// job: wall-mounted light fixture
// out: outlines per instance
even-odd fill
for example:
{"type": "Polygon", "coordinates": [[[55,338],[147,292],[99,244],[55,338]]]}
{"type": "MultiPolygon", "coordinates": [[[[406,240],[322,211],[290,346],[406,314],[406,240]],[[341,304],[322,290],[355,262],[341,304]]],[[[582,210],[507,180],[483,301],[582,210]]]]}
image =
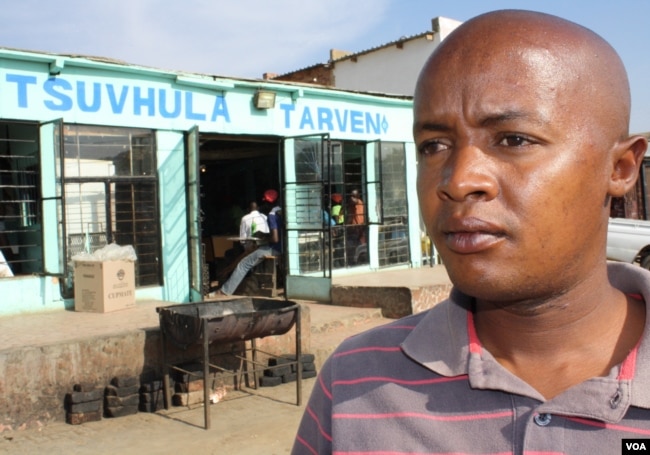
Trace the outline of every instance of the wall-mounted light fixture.
{"type": "Polygon", "coordinates": [[[276,93],[271,91],[264,90],[258,89],[255,93],[253,98],[253,102],[254,106],[258,109],[269,109],[274,107],[275,103],[276,93]]]}
{"type": "Polygon", "coordinates": [[[60,74],[64,67],[64,60],[61,58],[56,58],[56,59],[50,62],[49,65],[49,72],[50,76],[57,76],[60,74]]]}

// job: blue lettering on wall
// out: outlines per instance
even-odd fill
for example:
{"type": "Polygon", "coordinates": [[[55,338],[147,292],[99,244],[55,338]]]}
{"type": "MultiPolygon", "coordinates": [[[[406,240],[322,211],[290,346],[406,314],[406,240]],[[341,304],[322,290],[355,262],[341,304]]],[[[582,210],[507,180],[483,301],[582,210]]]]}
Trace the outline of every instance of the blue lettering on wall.
{"type": "MultiPolygon", "coordinates": [[[[15,99],[16,106],[21,109],[43,107],[51,111],[94,113],[156,117],[167,119],[183,118],[195,122],[216,122],[220,120],[231,123],[230,112],[224,95],[173,88],[167,85],[158,84],[155,88],[142,81],[132,80],[133,83],[106,82],[89,78],[57,76],[46,79],[31,75],[7,73],[2,95],[5,100],[15,99]]],[[[388,131],[389,125],[386,115],[374,110],[364,110],[358,107],[350,109],[344,107],[333,107],[327,104],[317,106],[313,101],[308,105],[289,103],[278,104],[280,111],[274,114],[283,116],[285,130],[304,130],[308,132],[337,132],[378,136],[388,131]]]]}
{"type": "Polygon", "coordinates": [[[284,114],[284,125],[286,129],[290,129],[295,126],[294,122],[299,117],[298,128],[302,130],[306,129],[314,131],[335,131],[359,134],[366,134],[379,135],[387,133],[389,126],[386,116],[378,112],[374,112],[346,109],[342,109],[319,106],[315,108],[315,112],[316,124],[315,124],[311,106],[305,106],[301,108],[300,112],[296,112],[296,106],[292,104],[280,104],[279,106],[284,114]]]}
{"type": "Polygon", "coordinates": [[[86,93],[85,82],[79,81],[77,84],[77,99],[79,107],[82,111],[87,112],[97,112],[101,106],[101,93],[100,91],[101,87],[99,83],[93,83],[92,98],[92,102],[88,105],[86,98],[86,93]]]}
{"type": "Polygon", "coordinates": [[[335,111],[335,115],[337,120],[337,124],[340,131],[346,131],[347,129],[348,115],[348,110],[344,110],[341,118],[341,113],[337,108],[335,111]]]}
{"type": "Polygon", "coordinates": [[[147,108],[149,116],[153,116],[155,112],[155,92],[153,88],[148,88],[146,91],[146,95],[143,95],[141,88],[136,86],[134,89],[134,109],[133,111],[134,115],[141,115],[142,107],[147,108]]]}
{"type": "Polygon", "coordinates": [[[183,116],[187,120],[206,121],[209,113],[211,122],[221,119],[230,123],[230,114],[224,95],[199,95],[193,92],[167,88],[154,88],[141,85],[123,85],[83,80],[72,81],[62,76],[51,77],[39,83],[37,76],[17,74],[6,74],[5,81],[15,88],[17,107],[27,109],[40,102],[47,109],[53,111],[70,111],[76,109],[82,112],[91,113],[101,112],[122,115],[130,110],[133,115],[153,117],[158,116],[167,119],[174,119],[183,116]],[[212,112],[206,112],[209,108],[204,99],[208,97],[212,99],[212,112]],[[196,103],[197,99],[202,101],[199,108],[196,103]]]}
{"type": "Polygon", "coordinates": [[[178,118],[181,112],[181,92],[177,90],[174,90],[173,108],[171,110],[167,110],[167,91],[163,89],[159,89],[159,109],[160,113],[163,118],[178,118]]]}
{"type": "Polygon", "coordinates": [[[360,111],[353,110],[350,114],[351,120],[351,131],[355,133],[363,133],[363,113],[360,111]]]}
{"type": "Polygon", "coordinates": [[[48,109],[56,111],[69,111],[73,107],[73,102],[71,97],[64,93],[57,91],[57,89],[68,91],[72,91],[72,85],[66,80],[54,78],[48,78],[43,87],[45,92],[57,100],[58,101],[46,100],[44,103],[48,109]]]}
{"type": "Polygon", "coordinates": [[[319,130],[333,131],[334,129],[332,121],[332,113],[331,109],[323,107],[317,108],[318,118],[318,125],[319,130]]]}
{"type": "Polygon", "coordinates": [[[312,118],[311,113],[308,107],[305,107],[302,116],[299,127],[301,129],[303,129],[308,126],[310,129],[314,130],[314,126],[312,118]]]}
{"type": "Polygon", "coordinates": [[[366,132],[370,133],[371,132],[376,134],[380,134],[380,114],[375,114],[375,119],[373,120],[372,114],[366,111],[365,116],[366,132]]]}
{"type": "Polygon", "coordinates": [[[6,74],[6,82],[12,82],[17,84],[17,95],[18,107],[23,108],[27,108],[27,84],[36,84],[36,77],[32,76],[26,76],[14,74],[6,74]]]}
{"type": "Polygon", "coordinates": [[[226,102],[224,96],[216,96],[212,114],[211,119],[213,122],[217,120],[217,117],[222,116],[226,122],[230,122],[229,114],[226,102]]]}
{"type": "Polygon", "coordinates": [[[295,105],[291,104],[281,104],[279,105],[280,109],[284,111],[284,124],[286,129],[289,129],[291,126],[291,119],[290,114],[295,111],[295,105]]]}
{"type": "Polygon", "coordinates": [[[193,113],[193,92],[185,92],[186,118],[192,120],[204,121],[206,117],[205,114],[193,113]]]}
{"type": "Polygon", "coordinates": [[[116,97],[115,90],[113,84],[107,84],[106,86],[110,104],[113,113],[120,114],[123,112],[128,92],[128,86],[121,87],[119,98],[116,97]]]}

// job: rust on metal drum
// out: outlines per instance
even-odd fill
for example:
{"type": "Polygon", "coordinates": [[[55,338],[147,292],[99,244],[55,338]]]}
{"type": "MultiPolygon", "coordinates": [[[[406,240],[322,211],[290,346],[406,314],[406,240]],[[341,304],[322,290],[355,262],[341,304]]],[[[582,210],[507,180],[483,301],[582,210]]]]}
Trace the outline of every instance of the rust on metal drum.
{"type": "Polygon", "coordinates": [[[298,312],[298,304],[294,302],[261,298],[238,298],[230,300],[210,301],[174,305],[155,308],[159,315],[161,329],[171,342],[184,349],[193,344],[202,343],[203,324],[208,324],[208,343],[224,343],[242,341],[274,335],[281,335],[289,331],[295,324],[298,312]]]}

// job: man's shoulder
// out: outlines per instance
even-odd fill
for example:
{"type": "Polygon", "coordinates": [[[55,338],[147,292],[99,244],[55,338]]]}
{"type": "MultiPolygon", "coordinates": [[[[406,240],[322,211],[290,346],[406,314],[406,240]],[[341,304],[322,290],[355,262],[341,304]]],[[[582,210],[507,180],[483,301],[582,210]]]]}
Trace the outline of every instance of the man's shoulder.
{"type": "Polygon", "coordinates": [[[376,347],[380,346],[384,348],[399,347],[401,344],[426,315],[429,311],[425,311],[420,313],[404,317],[365,331],[347,338],[339,347],[336,351],[363,349],[374,346],[376,347]]]}

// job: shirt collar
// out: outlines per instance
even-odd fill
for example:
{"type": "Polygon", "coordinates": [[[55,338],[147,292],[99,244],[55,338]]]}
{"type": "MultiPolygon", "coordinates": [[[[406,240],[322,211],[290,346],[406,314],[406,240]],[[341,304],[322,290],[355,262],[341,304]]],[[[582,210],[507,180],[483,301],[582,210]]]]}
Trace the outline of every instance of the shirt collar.
{"type": "MultiPolygon", "coordinates": [[[[438,374],[448,377],[467,375],[473,388],[498,390],[529,397],[544,402],[544,398],[534,389],[501,366],[481,345],[477,337],[473,336],[474,331],[471,310],[473,299],[453,288],[448,299],[427,312],[402,344],[403,351],[415,361],[438,374]]],[[[568,415],[585,416],[615,423],[621,419],[630,405],[650,409],[650,330],[647,322],[641,341],[620,366],[615,366],[607,377],[594,378],[570,389],[544,404],[545,411],[568,415]]],[[[608,263],[609,279],[612,284],[626,294],[636,294],[642,297],[646,302],[650,302],[650,273],[637,266],[621,263],[608,263]]],[[[645,313],[650,316],[650,309],[645,313]]]]}

